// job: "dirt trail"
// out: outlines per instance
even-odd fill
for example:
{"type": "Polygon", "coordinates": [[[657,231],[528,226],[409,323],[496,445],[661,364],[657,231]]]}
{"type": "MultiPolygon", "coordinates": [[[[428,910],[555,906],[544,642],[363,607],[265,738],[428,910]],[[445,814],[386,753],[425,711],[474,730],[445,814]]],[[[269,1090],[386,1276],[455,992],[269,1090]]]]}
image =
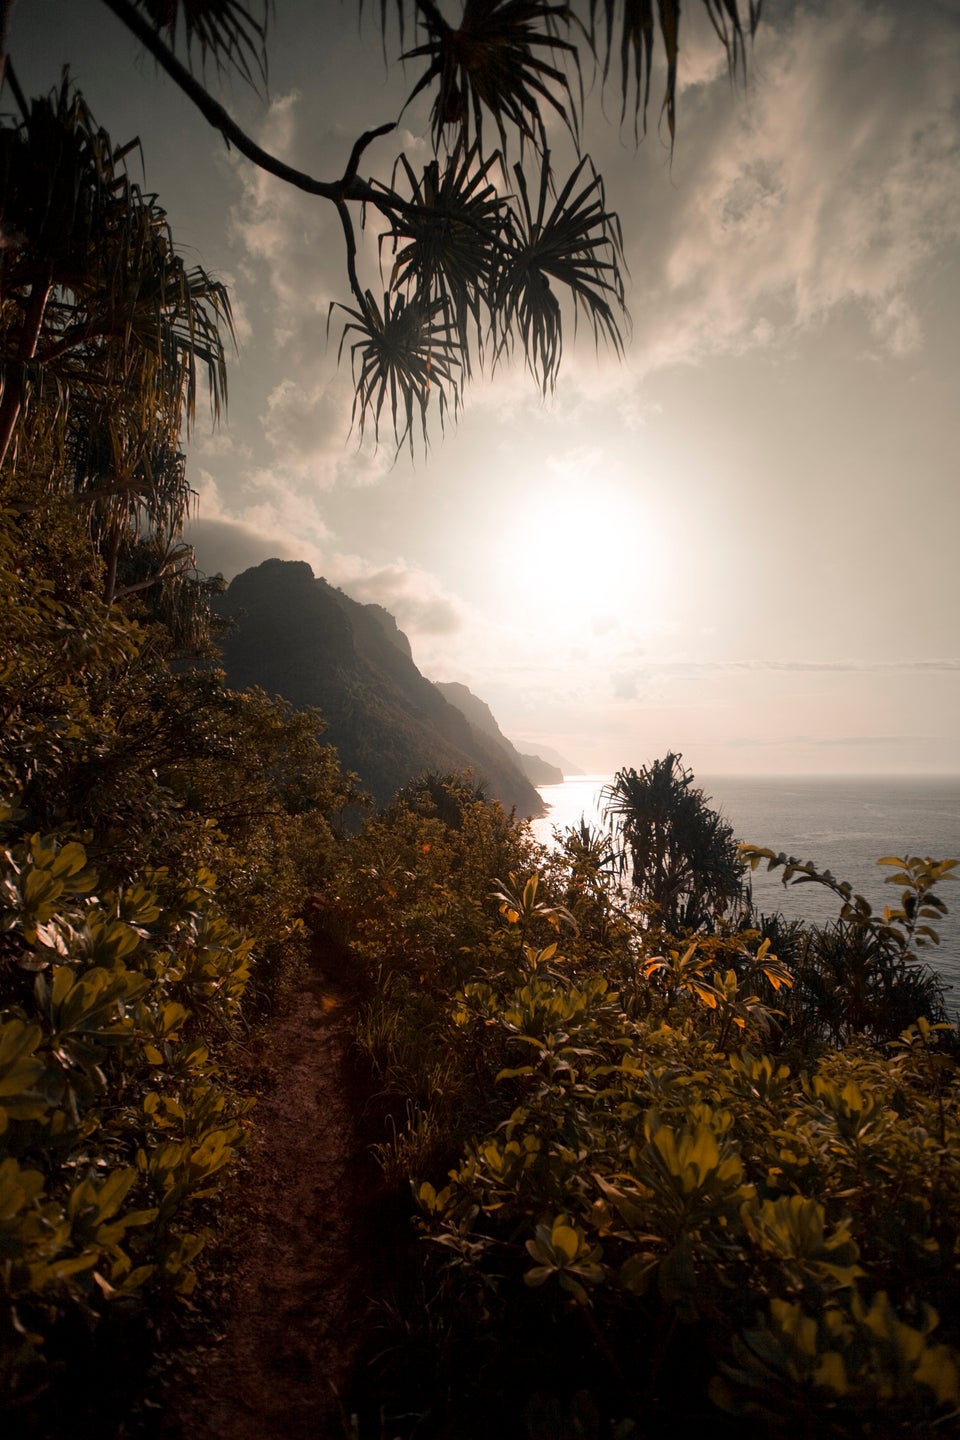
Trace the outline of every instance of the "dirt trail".
{"type": "Polygon", "coordinates": [[[168,1417],[167,1435],[185,1440],[340,1440],[345,1433],[343,1396],[368,1306],[364,1291],[367,1268],[360,1218],[375,1173],[358,1137],[351,1080],[349,1003],[326,984],[319,973],[312,971],[293,1008],[270,1024],[262,1039],[264,1058],[275,1078],[253,1113],[256,1137],[241,1186],[251,1232],[241,1239],[238,1274],[231,1288],[222,1343],[197,1360],[194,1392],[183,1401],[180,1414],[168,1417]]]}

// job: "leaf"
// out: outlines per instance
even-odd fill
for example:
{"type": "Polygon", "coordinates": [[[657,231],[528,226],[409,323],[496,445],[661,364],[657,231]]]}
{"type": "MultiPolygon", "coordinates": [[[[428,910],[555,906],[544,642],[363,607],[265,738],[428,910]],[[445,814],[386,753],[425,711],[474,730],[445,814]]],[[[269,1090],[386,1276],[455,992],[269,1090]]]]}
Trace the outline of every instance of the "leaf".
{"type": "Polygon", "coordinates": [[[571,1261],[575,1259],[581,1247],[580,1238],[576,1230],[563,1221],[555,1221],[551,1230],[551,1243],[554,1249],[562,1255],[566,1260],[571,1261]]]}
{"type": "Polygon", "coordinates": [[[484,113],[490,114],[497,128],[502,149],[507,149],[507,125],[516,129],[522,142],[529,140],[546,150],[545,107],[553,111],[577,139],[577,111],[567,73],[555,63],[569,57],[579,79],[579,59],[575,45],[559,34],[577,20],[568,6],[536,0],[464,0],[458,29],[449,24],[434,4],[419,6],[419,20],[426,36],[424,43],[403,53],[402,60],[425,59],[428,65],[408,97],[406,105],[429,86],[438,85],[430,116],[434,147],[439,149],[445,130],[454,129],[465,147],[473,140],[480,148],[484,113]]]}
{"type": "Polygon", "coordinates": [[[645,1294],[649,1288],[650,1283],[656,1272],[659,1261],[655,1254],[641,1253],[629,1257],[621,1266],[618,1277],[621,1286],[632,1293],[641,1296],[645,1294]]]}
{"type": "Polygon", "coordinates": [[[428,406],[435,392],[442,426],[448,409],[460,410],[460,374],[463,361],[455,325],[446,312],[442,299],[417,294],[410,300],[403,292],[384,292],[382,310],[368,290],[359,309],[338,306],[348,318],[342,331],[338,359],[351,336],[360,337],[350,340],[351,365],[356,391],[351,420],[359,422],[361,437],[371,416],[378,441],[383,407],[389,398],[389,412],[398,450],[407,442],[413,454],[414,420],[419,417],[422,436],[426,442],[428,406]]]}
{"type": "Polygon", "coordinates": [[[228,63],[245,78],[252,81],[254,68],[261,79],[266,79],[266,60],[267,4],[261,0],[262,19],[257,20],[251,12],[251,0],[217,0],[213,3],[198,4],[195,0],[137,0],[158,32],[165,32],[169,45],[174,48],[182,27],[188,50],[198,46],[203,66],[210,55],[219,71],[228,63]]]}
{"type": "Polygon", "coordinates": [[[848,1392],[849,1386],[843,1356],[837,1351],[828,1351],[818,1357],[814,1375],[815,1383],[831,1390],[836,1394],[843,1395],[848,1392]]]}
{"type": "MultiPolygon", "coordinates": [[[[534,1289],[542,1285],[555,1273],[555,1266],[536,1266],[524,1273],[523,1280],[526,1285],[534,1289]]],[[[532,1242],[527,1242],[528,1250],[532,1242]]]]}
{"type": "Polygon", "coordinates": [[[381,253],[388,244],[396,254],[390,288],[440,301],[443,313],[453,321],[466,375],[471,375],[471,339],[482,361],[486,317],[493,302],[507,203],[489,177],[501,158],[497,153],[482,162],[476,147],[466,151],[458,141],[447,158],[442,171],[438,160],[429,161],[418,180],[404,155],[398,162],[409,184],[411,200],[391,210],[392,227],[380,240],[381,253]]]}
{"type": "MultiPolygon", "coordinates": [[[[35,925],[35,934],[37,943],[46,948],[51,949],[65,958],[69,953],[67,945],[55,923],[50,925],[40,924],[35,925]]],[[[43,964],[49,963],[43,960],[43,964]]]]}
{"type": "Polygon", "coordinates": [[[495,358],[507,352],[515,334],[522,344],[527,364],[545,392],[554,386],[562,353],[562,311],[550,281],[563,287],[573,299],[575,320],[584,315],[592,328],[596,345],[603,336],[619,355],[624,347],[617,314],[624,314],[624,289],[619,267],[622,254],[622,238],[618,216],[606,210],[603,182],[587,156],[580,161],[548,209],[552,178],[547,153],[541,167],[539,191],[535,208],[531,201],[524,169],[515,165],[520,205],[505,245],[494,309],[499,335],[495,358]],[[586,183],[575,191],[586,171],[586,183]]]}

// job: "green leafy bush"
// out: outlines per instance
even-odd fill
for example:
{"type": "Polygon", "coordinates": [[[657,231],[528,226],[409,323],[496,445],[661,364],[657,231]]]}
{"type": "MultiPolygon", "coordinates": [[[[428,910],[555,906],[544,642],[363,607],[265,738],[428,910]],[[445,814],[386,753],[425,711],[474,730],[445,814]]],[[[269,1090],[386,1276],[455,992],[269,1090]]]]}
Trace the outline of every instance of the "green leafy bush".
{"type": "Polygon", "coordinates": [[[251,942],[228,923],[217,905],[213,876],[203,871],[192,882],[156,875],[156,889],[142,883],[96,895],[97,880],[78,841],[18,833],[18,813],[8,803],[0,808],[0,964],[4,1006],[0,1020],[0,1125],[5,1150],[2,1162],[4,1383],[14,1394],[33,1385],[46,1333],[66,1308],[94,1317],[107,1307],[136,1299],[146,1286],[189,1294],[196,1282],[194,1262],[207,1234],[191,1201],[205,1198],[214,1175],[232,1160],[249,1103],[224,1080],[218,1060],[239,1011],[249,972],[251,942]]]}
{"type": "MultiPolygon", "coordinates": [[[[321,738],[318,716],[294,714],[257,694],[234,695],[213,670],[173,668],[171,639],[161,626],[144,627],[51,570],[49,555],[36,542],[35,525],[6,512],[0,525],[0,682],[0,1155],[0,1397],[25,1423],[47,1404],[70,1408],[69,1384],[100,1327],[116,1338],[120,1315],[145,1321],[193,1295],[199,1282],[198,1258],[213,1229],[221,1183],[238,1153],[252,1101],[237,1065],[237,1049],[254,1010],[275,1002],[278,987],[306,954],[308,938],[300,912],[329,867],[336,844],[330,818],[354,793],[321,738]],[[42,1398],[52,1381],[62,1393],[42,1398]]],[[[72,529],[53,505],[49,532],[72,529]]]]}
{"type": "MultiPolygon", "coordinates": [[[[417,1343],[439,1357],[442,1381],[432,1392],[403,1390],[394,1403],[416,1408],[422,1433],[443,1433],[450,1424],[533,1435],[549,1409],[555,1434],[580,1433],[584,1404],[599,1424],[658,1435],[682,1423],[756,1425],[759,1433],[921,1434],[951,1423],[958,1411],[960,1155],[954,1037],[932,996],[913,989],[915,927],[943,911],[930,889],[950,872],[950,863],[906,862],[893,877],[906,893],[883,918],[861,913],[859,927],[887,948],[869,1011],[846,1013],[840,1049],[821,1011],[810,1020],[796,972],[758,927],[671,936],[618,893],[597,837],[575,836],[550,860],[536,852],[516,826],[509,868],[489,865],[490,824],[452,829],[403,807],[369,826],[348,851],[354,908],[342,912],[348,949],[373,986],[360,1034],[379,1078],[390,1141],[379,1150],[392,1183],[407,1173],[419,1216],[422,1334],[414,1341],[408,1312],[401,1354],[417,1343]],[[894,1026],[914,1002],[913,1023],[894,1026]]],[[[804,932],[811,948],[823,941],[812,927],[804,932]]]]}

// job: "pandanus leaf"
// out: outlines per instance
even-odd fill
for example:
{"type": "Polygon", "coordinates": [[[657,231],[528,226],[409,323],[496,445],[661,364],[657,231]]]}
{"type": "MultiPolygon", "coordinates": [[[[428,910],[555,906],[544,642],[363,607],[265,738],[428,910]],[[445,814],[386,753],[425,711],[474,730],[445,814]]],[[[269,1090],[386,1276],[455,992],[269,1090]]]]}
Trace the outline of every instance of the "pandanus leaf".
{"type": "Polygon", "coordinates": [[[569,6],[534,0],[465,0],[460,25],[454,29],[430,0],[424,0],[417,6],[419,23],[427,34],[423,43],[404,53],[403,60],[425,59],[427,67],[408,98],[407,105],[428,86],[438,85],[430,116],[434,142],[438,146],[447,128],[457,128],[465,144],[482,145],[483,114],[488,112],[496,125],[503,150],[507,148],[507,126],[515,127],[522,145],[525,139],[546,150],[545,108],[559,116],[577,140],[577,111],[568,74],[558,63],[569,57],[579,80],[580,65],[576,45],[558,33],[579,23],[569,6]]]}
{"type": "Polygon", "coordinates": [[[409,301],[402,292],[384,292],[382,310],[370,291],[366,291],[361,308],[341,307],[348,317],[341,336],[339,356],[348,342],[356,391],[352,419],[359,422],[361,437],[371,416],[377,440],[384,406],[389,398],[391,424],[399,449],[408,441],[412,453],[415,418],[418,414],[424,443],[431,392],[436,393],[442,423],[451,404],[455,413],[460,403],[461,354],[455,329],[440,301],[422,301],[417,295],[409,301]]]}
{"type": "Polygon", "coordinates": [[[489,176],[500,160],[499,152],[481,162],[476,146],[466,151],[458,142],[442,166],[433,159],[418,178],[404,155],[398,162],[410,187],[411,201],[398,209],[391,230],[381,238],[381,254],[385,244],[394,252],[391,287],[438,299],[455,326],[466,373],[470,374],[470,342],[472,333],[482,360],[484,316],[493,303],[501,240],[506,223],[505,205],[489,176]]]}
{"type": "Polygon", "coordinates": [[[549,158],[545,156],[536,203],[532,203],[522,167],[515,166],[519,198],[510,253],[503,266],[497,293],[498,357],[508,348],[514,335],[519,336],[529,366],[545,391],[554,386],[562,352],[562,307],[551,281],[566,289],[573,298],[575,320],[584,313],[598,343],[602,335],[618,353],[624,348],[618,315],[624,313],[624,292],[620,269],[622,239],[618,217],[606,209],[602,180],[586,156],[579,162],[559,193],[552,198],[549,158]]]}
{"type": "Polygon", "coordinates": [[[252,80],[254,70],[264,79],[266,75],[266,58],[264,44],[266,37],[268,4],[263,0],[258,5],[259,19],[250,7],[239,0],[133,0],[134,4],[145,13],[153,26],[172,46],[182,33],[190,53],[196,45],[203,65],[211,57],[219,71],[229,66],[239,71],[247,80],[252,80]]]}
{"type": "MultiPolygon", "coordinates": [[[[671,142],[676,134],[676,89],[679,46],[680,0],[657,0],[655,21],[653,0],[590,0],[590,33],[594,45],[603,55],[603,76],[607,80],[615,47],[617,21],[619,16],[619,45],[622,100],[621,121],[625,118],[632,89],[635,134],[646,127],[657,22],[664,47],[667,74],[661,112],[666,116],[671,142]],[[597,46],[597,23],[601,13],[605,35],[603,43],[597,46]]],[[[739,0],[702,0],[712,25],[726,52],[732,74],[744,66],[747,34],[752,38],[759,22],[763,0],[748,0],[745,17],[739,0]]]]}

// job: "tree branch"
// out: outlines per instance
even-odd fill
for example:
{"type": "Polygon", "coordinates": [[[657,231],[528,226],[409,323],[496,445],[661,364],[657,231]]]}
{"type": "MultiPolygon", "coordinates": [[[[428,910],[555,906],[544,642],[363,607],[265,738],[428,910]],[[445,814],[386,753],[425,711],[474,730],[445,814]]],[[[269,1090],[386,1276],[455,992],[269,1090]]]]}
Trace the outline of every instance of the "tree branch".
{"type": "Polygon", "coordinates": [[[348,202],[370,203],[383,211],[384,201],[373,187],[358,177],[356,172],[362,152],[372,140],[395,129],[394,121],[363,134],[355,144],[344,177],[334,182],[322,181],[281,161],[258,145],[244,132],[219,102],[215,100],[178,59],[129,0],[103,0],[103,2],[145,47],[158,63],[196,106],[210,125],[220,132],[228,146],[233,146],[255,165],[294,187],[337,204],[348,202]]]}
{"type": "Polygon", "coordinates": [[[155,585],[162,582],[171,572],[169,568],[164,568],[153,575],[142,581],[119,588],[114,589],[111,597],[112,603],[116,604],[134,594],[139,593],[151,588],[155,585]]]}
{"type": "Polygon", "coordinates": [[[363,309],[366,302],[356,269],[356,242],[351,217],[344,202],[339,201],[336,206],[341,222],[345,238],[348,278],[354,294],[363,309]]]}

